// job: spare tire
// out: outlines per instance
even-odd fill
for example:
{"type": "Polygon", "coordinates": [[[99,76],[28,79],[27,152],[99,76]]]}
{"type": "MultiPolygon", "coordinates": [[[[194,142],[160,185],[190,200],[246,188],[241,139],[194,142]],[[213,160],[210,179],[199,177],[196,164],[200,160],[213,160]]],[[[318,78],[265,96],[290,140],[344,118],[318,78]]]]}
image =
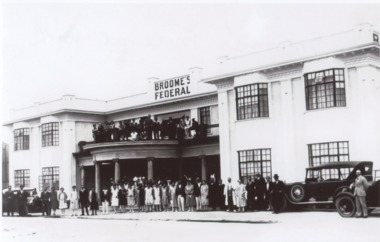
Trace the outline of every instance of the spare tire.
{"type": "Polygon", "coordinates": [[[305,196],[305,190],[303,185],[299,183],[298,183],[291,186],[289,192],[289,197],[291,201],[296,202],[300,202],[304,200],[305,196]]]}

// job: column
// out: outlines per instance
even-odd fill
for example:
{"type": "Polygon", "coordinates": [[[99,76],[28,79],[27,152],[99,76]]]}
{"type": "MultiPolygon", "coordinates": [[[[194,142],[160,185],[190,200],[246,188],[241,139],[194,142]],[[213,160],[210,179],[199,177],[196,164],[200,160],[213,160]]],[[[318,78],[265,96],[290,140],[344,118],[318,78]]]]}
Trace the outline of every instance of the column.
{"type": "Polygon", "coordinates": [[[100,163],[95,161],[94,160],[95,170],[95,190],[97,194],[97,198],[99,202],[100,201],[101,185],[100,167],[100,163]]]}
{"type": "Polygon", "coordinates": [[[80,169],[81,184],[81,186],[84,186],[85,184],[85,171],[84,166],[81,166],[80,169]]]}
{"type": "Polygon", "coordinates": [[[200,154],[199,159],[201,159],[201,179],[203,180],[207,180],[207,170],[205,157],[206,157],[205,155],[201,155],[200,154]]]}
{"type": "Polygon", "coordinates": [[[154,158],[152,157],[148,157],[147,160],[147,179],[149,180],[153,179],[153,162],[154,158]]]}
{"type": "Polygon", "coordinates": [[[114,181],[115,183],[119,181],[120,179],[120,168],[119,159],[113,159],[114,163],[114,181]]]}

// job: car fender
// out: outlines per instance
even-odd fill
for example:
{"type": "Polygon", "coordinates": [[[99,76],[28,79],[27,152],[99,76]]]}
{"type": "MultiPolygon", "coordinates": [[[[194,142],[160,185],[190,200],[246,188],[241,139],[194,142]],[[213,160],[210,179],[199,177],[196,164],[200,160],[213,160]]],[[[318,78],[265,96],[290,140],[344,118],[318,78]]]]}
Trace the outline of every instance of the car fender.
{"type": "Polygon", "coordinates": [[[344,195],[350,196],[350,197],[354,198],[355,197],[353,193],[349,191],[345,191],[345,192],[338,193],[336,197],[334,197],[334,202],[335,204],[335,200],[340,197],[344,195]]]}
{"type": "Polygon", "coordinates": [[[349,192],[347,193],[352,193],[350,187],[346,185],[342,186],[336,189],[336,190],[333,195],[334,201],[335,203],[336,198],[342,193],[349,192]]]}

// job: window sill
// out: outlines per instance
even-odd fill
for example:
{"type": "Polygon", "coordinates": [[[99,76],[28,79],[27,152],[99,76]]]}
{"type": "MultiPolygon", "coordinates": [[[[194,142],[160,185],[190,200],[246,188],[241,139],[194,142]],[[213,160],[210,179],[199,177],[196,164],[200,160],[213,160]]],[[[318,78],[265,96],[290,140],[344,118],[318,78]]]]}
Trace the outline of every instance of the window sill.
{"type": "Polygon", "coordinates": [[[326,111],[340,109],[349,109],[349,107],[345,106],[341,107],[332,107],[320,109],[308,110],[304,111],[304,114],[317,112],[326,111]]]}
{"type": "Polygon", "coordinates": [[[235,123],[245,122],[249,121],[260,120],[267,120],[272,118],[270,117],[258,117],[256,118],[252,118],[239,120],[235,120],[235,123]]]}

